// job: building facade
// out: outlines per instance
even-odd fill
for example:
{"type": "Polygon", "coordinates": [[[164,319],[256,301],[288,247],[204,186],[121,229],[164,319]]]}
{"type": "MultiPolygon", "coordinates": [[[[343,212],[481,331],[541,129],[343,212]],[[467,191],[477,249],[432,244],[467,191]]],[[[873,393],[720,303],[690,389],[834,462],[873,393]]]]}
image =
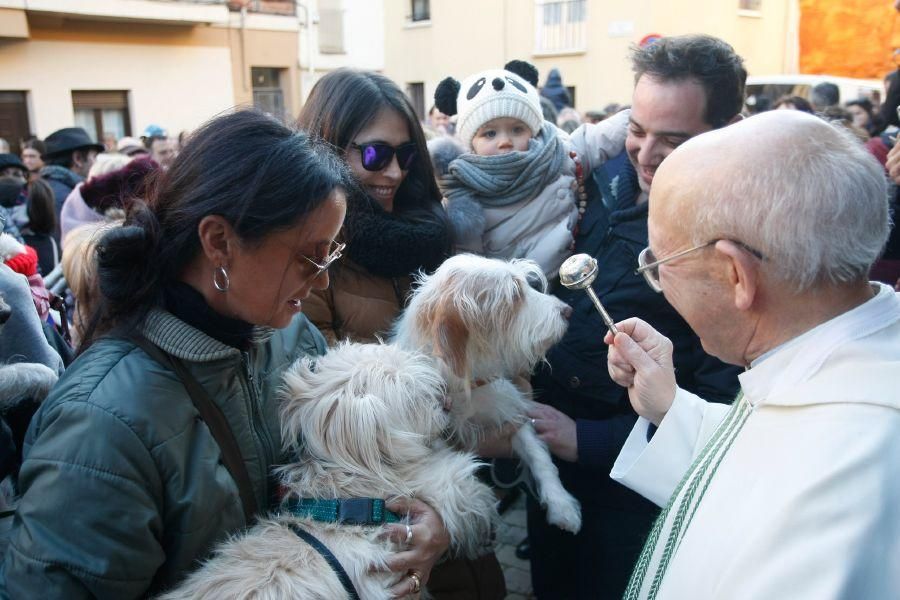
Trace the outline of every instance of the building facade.
{"type": "Polygon", "coordinates": [[[43,137],[60,128],[75,125],[84,127],[95,139],[140,135],[147,125],[158,124],[172,135],[191,130],[217,114],[236,105],[253,105],[287,120],[295,118],[313,83],[324,73],[339,66],[383,69],[383,12],[380,0],[0,0],[0,133],[17,153],[20,141],[32,135],[43,137]]]}
{"type": "Polygon", "coordinates": [[[751,74],[796,72],[797,0],[561,0],[395,0],[385,3],[385,74],[406,87],[418,110],[428,111],[436,85],[446,76],[460,78],[478,70],[500,67],[511,59],[526,59],[539,69],[542,84],[551,67],[559,69],[579,111],[598,110],[610,102],[629,103],[634,80],[627,59],[630,46],[652,36],[664,36],[703,32],[727,40],[744,58],[751,74]]]}

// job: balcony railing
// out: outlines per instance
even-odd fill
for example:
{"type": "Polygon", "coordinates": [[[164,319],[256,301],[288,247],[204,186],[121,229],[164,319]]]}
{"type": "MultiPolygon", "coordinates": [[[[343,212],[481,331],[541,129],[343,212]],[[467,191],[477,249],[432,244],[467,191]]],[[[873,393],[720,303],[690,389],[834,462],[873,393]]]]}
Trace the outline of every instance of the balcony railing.
{"type": "Polygon", "coordinates": [[[223,0],[232,11],[239,11],[245,7],[249,12],[266,14],[287,15],[296,15],[296,9],[295,0],[223,0]]]}

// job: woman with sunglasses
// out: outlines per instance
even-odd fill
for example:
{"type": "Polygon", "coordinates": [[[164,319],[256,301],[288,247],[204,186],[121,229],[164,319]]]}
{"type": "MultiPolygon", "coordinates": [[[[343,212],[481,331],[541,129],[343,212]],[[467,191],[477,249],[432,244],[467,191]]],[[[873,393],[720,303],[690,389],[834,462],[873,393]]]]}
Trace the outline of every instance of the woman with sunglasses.
{"type": "MultiPolygon", "coordinates": [[[[349,193],[347,217],[340,239],[347,244],[344,258],[331,272],[332,283],[328,289],[315,291],[304,305],[304,312],[332,344],[342,339],[369,342],[388,335],[391,326],[406,304],[412,273],[434,270],[449,255],[451,246],[450,228],[430,161],[422,128],[406,95],[389,79],[377,73],[340,68],[317,81],[299,117],[298,126],[338,148],[359,185],[349,193]]],[[[422,573],[421,582],[437,600],[476,597],[491,600],[505,597],[504,577],[494,554],[470,562],[458,558],[440,563],[431,573],[422,573]]]]}
{"type": "Polygon", "coordinates": [[[387,336],[391,325],[406,303],[412,273],[434,270],[450,253],[450,230],[427,151],[422,128],[405,94],[389,79],[377,73],[340,68],[326,75],[316,83],[299,117],[298,126],[338,148],[359,186],[349,194],[347,217],[341,236],[346,245],[345,257],[333,271],[330,289],[314,292],[303,311],[332,344],[339,340],[368,341],[387,336]]]}

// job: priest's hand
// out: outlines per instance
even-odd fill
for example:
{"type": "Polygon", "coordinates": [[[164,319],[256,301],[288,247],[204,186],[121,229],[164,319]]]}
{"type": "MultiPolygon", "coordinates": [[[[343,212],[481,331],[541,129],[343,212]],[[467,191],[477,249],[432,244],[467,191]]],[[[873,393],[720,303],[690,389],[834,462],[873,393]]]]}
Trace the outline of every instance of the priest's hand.
{"type": "Polygon", "coordinates": [[[895,143],[887,155],[885,167],[891,179],[896,184],[900,184],[900,143],[895,143]]]}
{"type": "Polygon", "coordinates": [[[671,341],[640,319],[632,318],[616,324],[619,331],[614,338],[610,332],[605,335],[604,341],[610,346],[608,356],[608,368],[611,378],[620,385],[627,388],[631,404],[636,412],[656,425],[660,423],[673,403],[676,391],[676,383],[672,359],[673,347],[671,341]]]}

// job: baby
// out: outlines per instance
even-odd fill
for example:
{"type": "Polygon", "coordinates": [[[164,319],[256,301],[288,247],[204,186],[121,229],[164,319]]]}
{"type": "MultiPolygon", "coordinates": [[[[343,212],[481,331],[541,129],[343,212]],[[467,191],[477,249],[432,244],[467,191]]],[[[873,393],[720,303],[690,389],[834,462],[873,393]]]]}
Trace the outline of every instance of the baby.
{"type": "Polygon", "coordinates": [[[457,135],[466,151],[449,164],[448,172],[441,180],[449,216],[454,228],[457,250],[500,259],[525,258],[537,261],[550,282],[555,279],[560,265],[571,253],[572,231],[579,217],[578,196],[583,195],[576,179],[576,164],[573,154],[583,163],[583,173],[587,175],[611,156],[621,153],[624,144],[626,115],[618,115],[593,127],[590,134],[578,138],[583,148],[574,148],[567,134],[543,118],[537,85],[537,69],[522,61],[512,61],[503,69],[488,70],[470,76],[461,83],[448,77],[439,84],[435,94],[435,104],[445,115],[457,114],[457,135]]]}

